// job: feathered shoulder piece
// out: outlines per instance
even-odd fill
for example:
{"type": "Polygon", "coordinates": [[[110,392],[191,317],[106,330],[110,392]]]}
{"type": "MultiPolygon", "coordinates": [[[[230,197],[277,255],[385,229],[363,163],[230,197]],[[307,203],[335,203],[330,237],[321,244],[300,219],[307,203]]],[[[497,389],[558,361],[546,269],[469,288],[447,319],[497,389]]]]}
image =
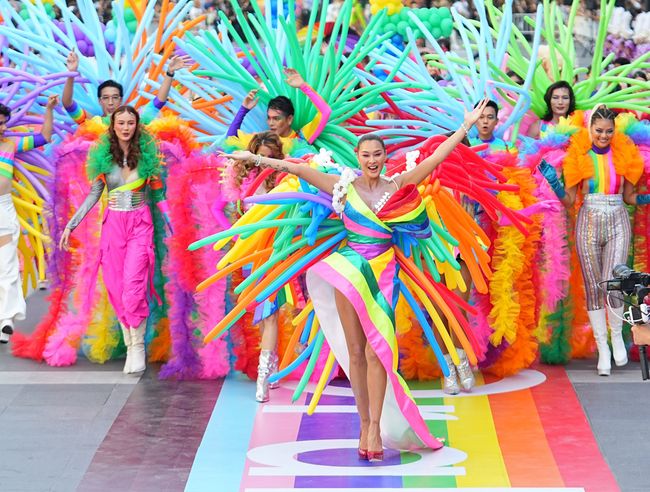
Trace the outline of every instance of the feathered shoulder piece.
{"type": "MultiPolygon", "coordinates": [[[[105,174],[110,173],[114,164],[113,158],[110,152],[110,146],[108,135],[104,134],[99,139],[96,145],[92,147],[88,154],[87,169],[87,174],[90,180],[94,180],[99,176],[105,174]]],[[[138,174],[140,178],[148,178],[160,174],[160,159],[157,145],[152,135],[147,131],[142,129],[139,142],[141,151],[140,161],[138,165],[138,174]]]]}
{"type": "Polygon", "coordinates": [[[639,121],[633,114],[625,112],[618,115],[616,119],[616,129],[632,139],[633,142],[638,146],[650,146],[650,121],[639,121]]]}
{"type": "MultiPolygon", "coordinates": [[[[584,180],[592,178],[594,173],[593,161],[588,154],[592,147],[592,142],[587,128],[582,127],[579,131],[572,136],[563,167],[564,178],[566,186],[571,187],[576,185],[584,180]]],[[[617,174],[624,177],[633,184],[637,183],[643,172],[644,165],[640,152],[632,139],[619,130],[618,126],[611,143],[614,165],[617,174]]]]}

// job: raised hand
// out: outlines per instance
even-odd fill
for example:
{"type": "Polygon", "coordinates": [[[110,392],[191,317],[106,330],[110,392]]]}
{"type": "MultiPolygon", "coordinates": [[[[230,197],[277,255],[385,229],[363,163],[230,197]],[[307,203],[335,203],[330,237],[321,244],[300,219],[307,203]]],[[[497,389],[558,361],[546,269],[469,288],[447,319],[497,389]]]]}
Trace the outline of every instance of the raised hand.
{"type": "Polygon", "coordinates": [[[170,74],[174,74],[176,71],[189,66],[191,62],[191,58],[188,55],[182,56],[175,55],[170,58],[167,70],[170,74]]]}
{"type": "Polygon", "coordinates": [[[547,181],[552,181],[557,180],[557,173],[553,166],[546,161],[542,159],[538,167],[540,173],[544,176],[547,181]]]}
{"type": "Polygon", "coordinates": [[[72,72],[76,72],[78,69],[79,61],[79,57],[75,51],[71,50],[68,55],[67,59],[66,60],[66,67],[68,71],[72,72]]]}
{"type": "Polygon", "coordinates": [[[46,104],[46,109],[52,110],[53,108],[59,104],[59,96],[57,95],[50,95],[46,104]]]}
{"type": "Polygon", "coordinates": [[[286,78],[285,80],[290,87],[298,88],[306,82],[301,75],[294,69],[290,68],[286,68],[284,71],[286,78]]]}
{"type": "Polygon", "coordinates": [[[247,94],[242,103],[243,107],[249,110],[251,110],[256,106],[259,101],[259,99],[257,96],[258,89],[253,89],[247,94]]]}
{"type": "Polygon", "coordinates": [[[487,105],[490,100],[489,98],[484,98],[471,112],[465,111],[464,119],[464,123],[468,130],[470,128],[477,122],[487,105]]]}

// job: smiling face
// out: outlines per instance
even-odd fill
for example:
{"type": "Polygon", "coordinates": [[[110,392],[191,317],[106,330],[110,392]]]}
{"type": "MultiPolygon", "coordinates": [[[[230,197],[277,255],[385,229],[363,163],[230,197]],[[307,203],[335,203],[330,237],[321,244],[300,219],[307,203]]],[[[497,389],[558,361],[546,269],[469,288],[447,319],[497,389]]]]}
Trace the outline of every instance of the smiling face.
{"type": "Polygon", "coordinates": [[[119,141],[125,143],[129,143],[133,137],[137,127],[137,120],[135,116],[127,111],[124,111],[115,115],[114,122],[114,131],[119,141]]]}
{"type": "Polygon", "coordinates": [[[105,116],[110,116],[122,103],[122,98],[119,93],[118,89],[114,87],[106,87],[102,89],[101,94],[99,98],[99,102],[103,112],[105,116]]]}
{"type": "Polygon", "coordinates": [[[357,150],[357,156],[360,167],[365,177],[372,179],[378,179],[384,166],[387,156],[386,152],[380,141],[374,140],[367,140],[360,144],[357,150]]]}
{"type": "Polygon", "coordinates": [[[490,106],[486,106],[480,116],[478,121],[476,125],[478,130],[479,136],[480,139],[485,141],[490,140],[493,136],[494,131],[498,122],[496,111],[490,106]]]}
{"type": "Polygon", "coordinates": [[[614,134],[614,124],[611,120],[605,119],[595,119],[592,124],[590,130],[592,141],[595,146],[599,148],[607,148],[610,144],[614,134]]]}
{"type": "Polygon", "coordinates": [[[288,137],[292,131],[291,125],[293,120],[293,116],[288,116],[282,111],[275,109],[267,109],[267,122],[269,130],[281,137],[288,137]]]}
{"type": "Polygon", "coordinates": [[[570,94],[569,89],[562,87],[554,89],[551,96],[550,101],[551,110],[554,116],[559,117],[563,117],[567,116],[570,105],[570,94]]]}

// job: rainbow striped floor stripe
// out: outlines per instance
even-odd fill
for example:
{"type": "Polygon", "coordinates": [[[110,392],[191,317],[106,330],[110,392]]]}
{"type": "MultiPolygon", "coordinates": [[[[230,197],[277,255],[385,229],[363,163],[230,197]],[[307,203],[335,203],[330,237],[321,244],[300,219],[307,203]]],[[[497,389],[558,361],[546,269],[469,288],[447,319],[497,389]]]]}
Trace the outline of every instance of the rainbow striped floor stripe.
{"type": "Polygon", "coordinates": [[[239,376],[229,377],[225,382],[195,459],[185,491],[225,491],[262,492],[299,491],[309,492],[342,491],[450,490],[543,492],[548,491],[616,492],[619,488],[597,445],[584,412],[563,368],[542,366],[502,380],[479,376],[478,386],[472,393],[451,397],[443,394],[435,384],[415,384],[413,393],[430,428],[435,435],[446,439],[447,446],[441,451],[420,453],[387,451],[382,464],[357,461],[358,418],[350,389],[342,384],[328,386],[315,415],[306,416],[310,394],[291,404],[292,383],[272,392],[269,404],[259,405],[254,401],[254,384],[239,376]]]}

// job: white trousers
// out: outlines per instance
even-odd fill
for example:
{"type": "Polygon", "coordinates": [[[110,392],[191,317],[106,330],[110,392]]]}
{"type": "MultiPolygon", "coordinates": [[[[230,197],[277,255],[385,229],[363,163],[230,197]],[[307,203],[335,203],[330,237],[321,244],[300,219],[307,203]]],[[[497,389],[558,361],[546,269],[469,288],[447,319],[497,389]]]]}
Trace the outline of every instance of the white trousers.
{"type": "Polygon", "coordinates": [[[26,306],[23,294],[19,268],[18,251],[18,243],[20,232],[20,228],[15,208],[10,194],[0,195],[0,237],[11,236],[11,242],[0,247],[0,322],[10,322],[13,326],[13,321],[25,319],[26,306]]]}

